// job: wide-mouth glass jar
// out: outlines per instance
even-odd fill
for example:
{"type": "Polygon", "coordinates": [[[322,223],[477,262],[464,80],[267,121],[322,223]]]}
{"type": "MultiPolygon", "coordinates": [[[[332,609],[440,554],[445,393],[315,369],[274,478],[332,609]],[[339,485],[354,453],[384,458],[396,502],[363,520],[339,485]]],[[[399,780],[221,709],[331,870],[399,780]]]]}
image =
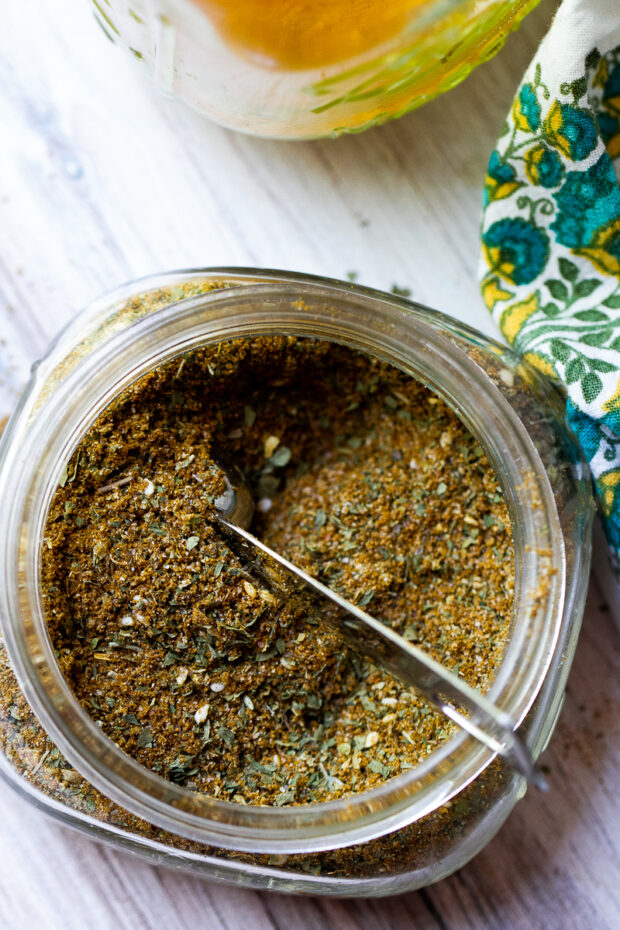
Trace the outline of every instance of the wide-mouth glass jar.
{"type": "Polygon", "coordinates": [[[281,138],[313,138],[349,131],[359,131],[406,113],[459,83],[478,65],[500,50],[508,34],[539,0],[297,0],[97,0],[92,0],[96,19],[110,39],[126,48],[147,70],[164,92],[178,97],[222,125],[253,134],[281,138]]]}
{"type": "Polygon", "coordinates": [[[75,699],[61,673],[46,628],[41,602],[40,560],[44,526],[51,498],[74,448],[100,413],[121,391],[156,366],[200,346],[244,336],[287,334],[329,340],[365,351],[415,377],[444,399],[478,440],[497,473],[511,515],[516,561],[515,597],[507,644],[488,696],[513,717],[535,757],[542,751],[556,722],[582,614],[589,565],[592,506],[586,471],[565,429],[562,399],[551,385],[507,349],[448,317],[393,296],[340,282],[287,273],[223,268],[177,272],[133,283],[91,304],[60,334],[37,366],[0,444],[0,621],[6,652],[0,652],[0,768],[5,778],[42,808],[74,827],[145,855],[222,879],[254,886],[332,894],[385,894],[426,885],[460,867],[492,837],[525,789],[523,779],[505,768],[490,750],[463,732],[456,733],[414,768],[368,791],[330,802],[284,808],[244,806],[212,798],[170,782],[131,759],[106,737],[75,699]]]}

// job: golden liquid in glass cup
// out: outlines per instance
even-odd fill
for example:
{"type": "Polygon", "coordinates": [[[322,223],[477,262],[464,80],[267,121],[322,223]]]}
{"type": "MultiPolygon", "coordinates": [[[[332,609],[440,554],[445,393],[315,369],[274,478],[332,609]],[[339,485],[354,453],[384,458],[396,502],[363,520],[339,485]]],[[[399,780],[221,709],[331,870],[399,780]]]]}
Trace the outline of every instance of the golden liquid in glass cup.
{"type": "Polygon", "coordinates": [[[397,35],[407,25],[413,11],[423,5],[427,0],[319,0],[192,0],[205,11],[221,35],[229,42],[259,58],[263,64],[290,69],[316,68],[357,56],[397,35]]]}

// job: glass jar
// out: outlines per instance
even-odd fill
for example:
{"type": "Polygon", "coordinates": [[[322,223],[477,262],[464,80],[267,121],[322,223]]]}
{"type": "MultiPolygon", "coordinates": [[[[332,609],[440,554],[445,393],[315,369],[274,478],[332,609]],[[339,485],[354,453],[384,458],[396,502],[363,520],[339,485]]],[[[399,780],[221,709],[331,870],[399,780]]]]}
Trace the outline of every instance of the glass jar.
{"type": "Polygon", "coordinates": [[[135,282],[91,304],[68,325],[38,364],[0,443],[0,622],[4,645],[0,652],[0,771],[16,789],[64,823],[129,850],[215,878],[261,888],[329,894],[381,895],[412,889],[437,880],[464,864],[491,839],[525,789],[525,783],[484,746],[460,730],[412,769],[371,790],[331,802],[284,808],[243,806],[202,795],[172,783],[139,765],[106,737],[73,696],[58,667],[41,608],[39,568],[44,525],[51,498],[76,445],[102,410],[127,386],[152,368],[197,346],[245,335],[294,334],[336,341],[367,352],[406,371],[447,401],[480,443],[498,474],[511,515],[516,559],[515,596],[508,641],[488,696],[514,719],[536,758],[546,745],[558,715],[583,610],[590,556],[591,499],[585,469],[566,433],[562,400],[553,387],[510,350],[441,314],[384,293],[340,282],[287,273],[232,269],[209,269],[172,273],[135,282]]]}
{"type": "Polygon", "coordinates": [[[461,82],[473,68],[499,51],[508,35],[539,0],[277,0],[92,0],[97,21],[110,39],[122,45],[140,61],[164,92],[178,97],[222,125],[256,135],[283,138],[314,138],[345,132],[357,132],[408,112],[461,82]]]}

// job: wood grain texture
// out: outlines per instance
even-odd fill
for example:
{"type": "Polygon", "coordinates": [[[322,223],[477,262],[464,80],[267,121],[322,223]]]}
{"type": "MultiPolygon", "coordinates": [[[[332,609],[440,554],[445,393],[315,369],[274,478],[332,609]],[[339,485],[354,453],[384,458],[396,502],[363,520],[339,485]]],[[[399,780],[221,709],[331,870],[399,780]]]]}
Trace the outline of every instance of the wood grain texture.
{"type": "MultiPolygon", "coordinates": [[[[277,143],[230,134],[155,92],[137,66],[104,40],[92,22],[86,0],[21,0],[4,4],[0,46],[0,415],[12,408],[31,363],[75,310],[104,290],[133,277],[175,267],[240,264],[293,269],[336,276],[358,270],[362,282],[389,289],[393,283],[410,287],[414,297],[494,334],[478,295],[476,280],[480,194],[486,161],[518,80],[549,21],[555,2],[544,2],[496,58],[455,91],[406,119],[360,136],[315,143],[277,143]]],[[[422,892],[380,901],[339,901],[269,895],[224,887],[148,865],[56,826],[0,784],[0,926],[13,930],[39,925],[49,930],[184,930],[188,928],[267,930],[539,930],[615,930],[620,912],[619,817],[620,748],[618,636],[594,586],[561,720],[546,758],[551,786],[549,795],[527,794],[498,836],[477,859],[454,876],[422,892]]]]}

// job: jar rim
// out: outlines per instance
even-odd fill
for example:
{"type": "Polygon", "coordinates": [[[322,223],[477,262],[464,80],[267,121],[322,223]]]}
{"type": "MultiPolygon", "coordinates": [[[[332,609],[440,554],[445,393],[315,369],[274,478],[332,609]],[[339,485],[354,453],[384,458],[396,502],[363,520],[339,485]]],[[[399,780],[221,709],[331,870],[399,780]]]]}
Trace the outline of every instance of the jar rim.
{"type": "Polygon", "coordinates": [[[57,664],[46,629],[38,588],[39,555],[47,509],[64,465],[91,424],[113,398],[148,370],[192,347],[244,335],[284,332],[341,341],[399,366],[445,399],[479,440],[497,471],[519,520],[515,540],[518,575],[512,637],[488,694],[520,724],[540,690],[555,648],[562,619],[566,583],[563,538],[550,483],[536,449],[523,424],[491,379],[450,337],[450,330],[488,347],[493,342],[444,315],[379,291],[305,275],[249,269],[200,269],[136,281],[87,308],[52,345],[29,383],[0,451],[0,525],[7,527],[0,555],[7,582],[1,594],[0,624],[9,655],[26,698],[53,740],[79,772],[106,795],[136,815],[192,840],[240,850],[273,853],[318,851],[368,840],[417,820],[461,791],[494,759],[494,753],[460,731],[412,769],[368,791],[334,801],[285,808],[241,806],[174,785],[130,758],[103,734],[74,697],[57,664]],[[127,325],[106,330],[130,293],[148,293],[200,277],[245,285],[211,290],[201,295],[172,301],[127,325]],[[75,345],[79,332],[89,349],[66,373],[56,367],[75,345]],[[536,602],[532,584],[542,570],[549,584],[544,597],[536,602]],[[95,326],[103,326],[98,341],[91,338],[95,326]],[[533,492],[539,495],[539,507],[530,508],[533,492]],[[50,390],[50,373],[58,379],[50,390]]]}

